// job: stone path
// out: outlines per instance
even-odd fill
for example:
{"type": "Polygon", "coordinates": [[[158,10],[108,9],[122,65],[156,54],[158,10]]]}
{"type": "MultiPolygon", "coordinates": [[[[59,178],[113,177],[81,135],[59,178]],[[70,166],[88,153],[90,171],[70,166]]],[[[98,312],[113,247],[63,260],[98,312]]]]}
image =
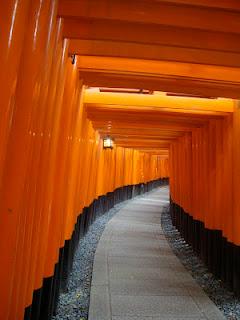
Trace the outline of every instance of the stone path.
{"type": "Polygon", "coordinates": [[[214,320],[225,319],[223,315],[190,275],[172,251],[162,231],[160,217],[163,206],[167,204],[169,196],[167,187],[162,187],[153,192],[146,194],[131,201],[116,214],[109,222],[99,242],[95,256],[91,292],[89,316],[89,320],[201,320],[205,319],[214,320]]]}

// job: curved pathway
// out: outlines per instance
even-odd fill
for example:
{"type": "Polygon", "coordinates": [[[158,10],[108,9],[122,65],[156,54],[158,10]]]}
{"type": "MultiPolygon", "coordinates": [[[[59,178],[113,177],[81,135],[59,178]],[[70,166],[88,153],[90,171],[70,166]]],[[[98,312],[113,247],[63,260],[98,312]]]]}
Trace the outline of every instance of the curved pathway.
{"type": "Polygon", "coordinates": [[[89,320],[193,320],[218,320],[225,319],[220,311],[199,286],[184,267],[172,251],[163,233],[161,226],[161,210],[168,202],[169,195],[167,186],[152,192],[136,198],[121,209],[110,221],[106,227],[97,247],[94,262],[89,315],[89,320]]]}

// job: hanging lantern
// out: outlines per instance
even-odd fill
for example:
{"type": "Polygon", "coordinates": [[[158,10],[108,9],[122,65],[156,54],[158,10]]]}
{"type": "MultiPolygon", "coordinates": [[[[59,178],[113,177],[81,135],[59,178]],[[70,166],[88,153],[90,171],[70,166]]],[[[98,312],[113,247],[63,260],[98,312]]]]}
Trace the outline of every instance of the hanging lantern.
{"type": "Polygon", "coordinates": [[[103,148],[106,149],[110,149],[108,148],[112,149],[113,147],[113,140],[109,137],[107,137],[103,139],[103,148]]]}

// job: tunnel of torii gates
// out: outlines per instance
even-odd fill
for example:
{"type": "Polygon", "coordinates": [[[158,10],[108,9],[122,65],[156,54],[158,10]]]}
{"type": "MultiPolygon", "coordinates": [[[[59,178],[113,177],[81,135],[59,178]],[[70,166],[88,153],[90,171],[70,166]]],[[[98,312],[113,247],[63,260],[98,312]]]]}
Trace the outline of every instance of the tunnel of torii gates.
{"type": "Polygon", "coordinates": [[[77,243],[94,219],[120,201],[127,199],[170,181],[171,215],[174,224],[215,275],[220,278],[239,296],[240,290],[240,107],[240,6],[239,0],[164,0],[160,1],[148,0],[5,0],[0,3],[0,231],[0,320],[50,319],[54,312],[59,291],[64,290],[77,243]],[[103,149],[103,139],[107,135],[115,141],[113,149],[103,149]]]}

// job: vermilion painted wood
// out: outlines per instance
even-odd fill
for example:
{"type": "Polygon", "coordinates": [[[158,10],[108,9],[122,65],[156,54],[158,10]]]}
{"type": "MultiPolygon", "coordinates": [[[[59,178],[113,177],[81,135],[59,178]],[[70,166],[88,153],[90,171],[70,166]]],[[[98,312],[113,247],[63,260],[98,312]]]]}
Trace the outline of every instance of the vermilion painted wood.
{"type": "Polygon", "coordinates": [[[239,7],[236,1],[219,1],[218,5],[202,0],[198,0],[194,5],[187,0],[166,0],[161,3],[142,1],[138,2],[138,10],[131,10],[135,2],[120,1],[112,2],[103,0],[99,4],[99,10],[90,10],[96,2],[55,0],[4,1],[0,5],[1,25],[0,58],[1,115],[0,120],[0,250],[1,254],[0,295],[1,301],[0,318],[8,320],[23,319],[25,307],[31,305],[33,290],[41,288],[44,278],[52,277],[59,253],[65,242],[71,238],[78,215],[97,198],[123,186],[142,183],[170,175],[170,190],[172,200],[187,213],[213,231],[220,231],[229,242],[240,246],[239,192],[240,170],[240,116],[238,103],[230,99],[206,99],[217,96],[232,98],[239,97],[240,87],[238,62],[239,44],[235,40],[239,32],[239,7]],[[85,85],[149,89],[159,90],[158,95],[93,93],[85,85]],[[199,94],[200,98],[170,97],[164,91],[199,94]],[[112,150],[104,150],[102,140],[105,135],[112,135],[115,143],[112,150]],[[194,13],[205,18],[196,21],[194,13]],[[79,54],[73,62],[72,53],[79,54]],[[231,57],[231,63],[225,63],[226,59],[231,57]],[[116,19],[122,19],[121,27],[116,19]],[[163,55],[158,57],[160,48],[163,55]]]}

